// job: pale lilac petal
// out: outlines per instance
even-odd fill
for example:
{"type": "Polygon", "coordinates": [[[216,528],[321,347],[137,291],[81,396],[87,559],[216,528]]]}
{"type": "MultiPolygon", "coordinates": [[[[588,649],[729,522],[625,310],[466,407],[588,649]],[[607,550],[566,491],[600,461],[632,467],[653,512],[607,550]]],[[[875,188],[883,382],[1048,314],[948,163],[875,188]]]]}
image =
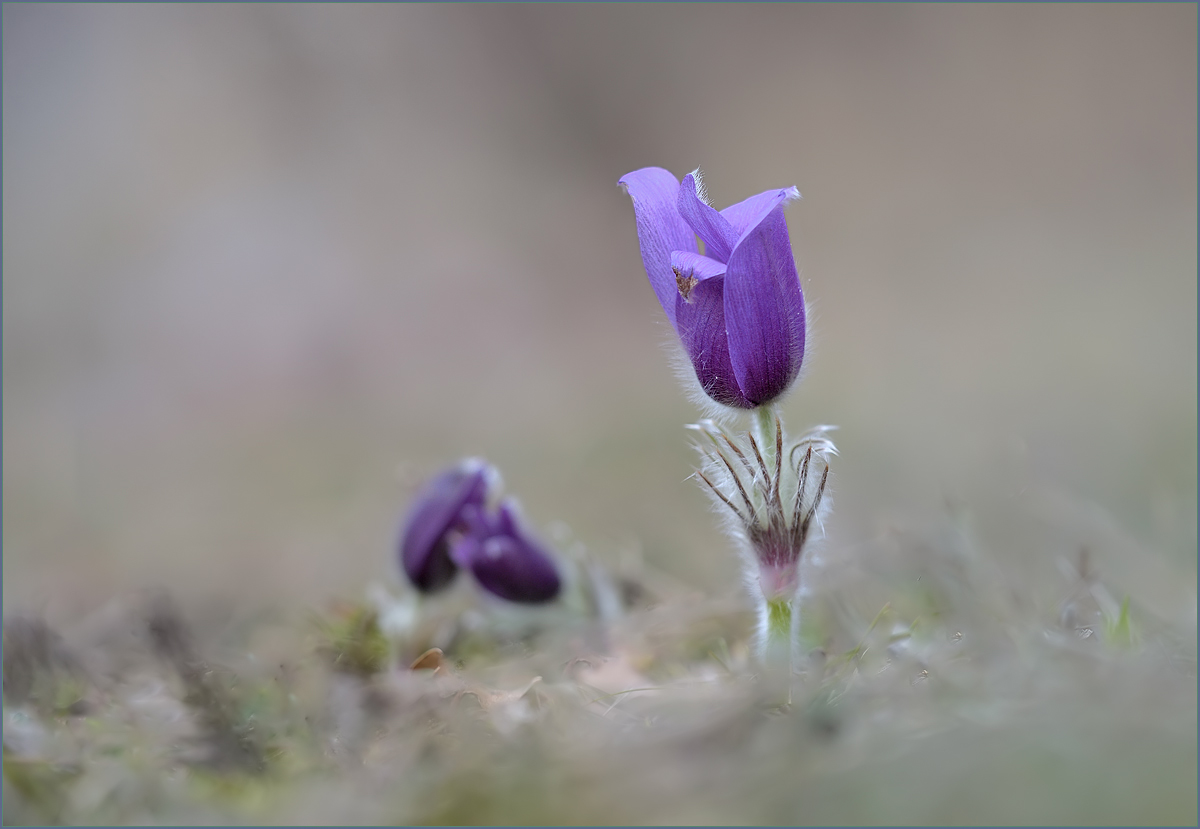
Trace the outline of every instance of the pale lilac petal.
{"type": "Polygon", "coordinates": [[[705,244],[705,255],[723,263],[727,262],[739,235],[734,226],[717,211],[699,198],[695,173],[686,175],[678,191],[678,212],[705,244]]]}
{"type": "Polygon", "coordinates": [[[721,211],[721,216],[727,220],[734,229],[735,235],[735,243],[751,229],[759,224],[765,216],[777,207],[791,200],[800,198],[800,194],[795,186],[779,190],[769,190],[731,206],[721,211]]]}
{"type": "Polygon", "coordinates": [[[742,408],[755,407],[740,390],[735,380],[726,334],[724,294],[725,275],[715,275],[697,282],[691,289],[687,300],[677,293],[676,306],[676,328],[695,371],[697,379],[707,395],[721,404],[742,408]]]}
{"type": "Polygon", "coordinates": [[[469,460],[430,479],[415,496],[405,521],[400,546],[400,556],[402,567],[411,582],[422,591],[433,592],[447,586],[455,575],[456,567],[450,556],[450,542],[447,535],[464,526],[464,510],[474,506],[482,507],[487,495],[487,465],[479,461],[469,460]]]}
{"type": "Polygon", "coordinates": [[[661,168],[651,167],[632,172],[621,178],[619,183],[625,187],[633,202],[643,264],[652,287],[670,321],[675,324],[674,309],[677,290],[675,277],[671,269],[671,251],[699,252],[694,232],[678,213],[679,182],[670,172],[661,168]]]}
{"type": "Polygon", "coordinates": [[[803,359],[805,335],[805,309],[781,202],[746,232],[731,255],[724,281],[724,309],[730,359],[737,385],[745,398],[755,405],[767,403],[784,393],[798,374],[803,359]]]}

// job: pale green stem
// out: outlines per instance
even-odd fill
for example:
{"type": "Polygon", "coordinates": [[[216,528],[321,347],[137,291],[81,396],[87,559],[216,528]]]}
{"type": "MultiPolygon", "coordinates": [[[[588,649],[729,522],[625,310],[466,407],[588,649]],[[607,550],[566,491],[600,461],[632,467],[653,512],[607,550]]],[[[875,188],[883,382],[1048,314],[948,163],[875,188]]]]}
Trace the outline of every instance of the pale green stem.
{"type": "MultiPolygon", "coordinates": [[[[764,662],[787,666],[790,672],[792,661],[793,617],[795,606],[793,597],[765,599],[765,628],[760,646],[764,662]]],[[[767,469],[773,473],[776,460],[776,417],[773,405],[768,404],[755,408],[754,413],[753,432],[767,469]]],[[[764,481],[764,488],[761,492],[765,500],[770,484],[764,481]]]]}
{"type": "Polygon", "coordinates": [[[762,453],[768,469],[773,469],[776,438],[775,417],[774,407],[769,403],[754,409],[754,435],[762,453]]]}
{"type": "Polygon", "coordinates": [[[765,612],[766,622],[760,645],[763,662],[767,664],[786,666],[789,674],[793,666],[794,628],[794,620],[796,604],[794,597],[779,597],[765,600],[765,612]]]}

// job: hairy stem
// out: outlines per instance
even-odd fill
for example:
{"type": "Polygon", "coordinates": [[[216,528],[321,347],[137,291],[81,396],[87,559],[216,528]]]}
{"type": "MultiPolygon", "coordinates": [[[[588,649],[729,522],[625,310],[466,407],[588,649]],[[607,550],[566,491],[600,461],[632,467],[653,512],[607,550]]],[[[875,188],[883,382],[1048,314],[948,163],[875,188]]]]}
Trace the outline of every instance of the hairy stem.
{"type": "Polygon", "coordinates": [[[767,469],[774,467],[776,462],[776,444],[777,440],[776,419],[774,408],[770,403],[754,409],[754,420],[753,431],[755,439],[763,454],[763,458],[767,469]]]}
{"type": "Polygon", "coordinates": [[[759,645],[760,657],[764,665],[786,667],[790,675],[793,665],[793,637],[796,602],[794,597],[777,597],[770,599],[764,599],[759,645]]]}

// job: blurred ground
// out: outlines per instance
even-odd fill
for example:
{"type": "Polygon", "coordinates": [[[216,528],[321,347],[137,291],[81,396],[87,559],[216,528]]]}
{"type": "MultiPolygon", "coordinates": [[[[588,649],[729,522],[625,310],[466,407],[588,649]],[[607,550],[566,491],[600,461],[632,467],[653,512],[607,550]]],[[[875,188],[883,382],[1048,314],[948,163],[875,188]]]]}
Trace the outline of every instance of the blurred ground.
{"type": "Polygon", "coordinates": [[[1100,571],[1168,621],[1196,624],[1196,8],[1187,5],[933,6],[115,6],[26,4],[3,7],[4,607],[74,621],[130,589],[162,583],[192,602],[306,603],[392,578],[392,533],[408,492],[425,473],[469,453],[490,458],[540,527],[561,521],[602,560],[636,555],[705,592],[730,592],[736,565],[689,475],[692,458],[682,424],[695,418],[660,347],[670,334],[641,270],[631,208],[615,181],[633,168],[660,164],[681,175],[702,164],[718,207],[771,187],[797,185],[804,196],[787,214],[815,329],[807,379],[783,407],[790,427],[839,423],[834,512],[822,560],[835,569],[893,533],[964,513],[1013,579],[1033,589],[1056,578],[1053,560],[1087,547],[1100,571]]]}

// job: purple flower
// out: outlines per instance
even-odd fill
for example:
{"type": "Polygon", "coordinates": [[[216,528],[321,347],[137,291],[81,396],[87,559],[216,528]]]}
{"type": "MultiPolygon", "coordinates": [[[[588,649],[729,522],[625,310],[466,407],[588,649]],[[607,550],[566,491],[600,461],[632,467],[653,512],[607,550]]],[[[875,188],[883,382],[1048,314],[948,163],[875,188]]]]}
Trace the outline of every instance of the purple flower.
{"type": "Polygon", "coordinates": [[[549,554],[520,527],[515,514],[515,505],[509,500],[500,505],[497,515],[489,515],[483,509],[467,507],[464,512],[470,531],[453,549],[452,557],[459,566],[470,569],[478,582],[493,594],[511,602],[536,603],[551,601],[558,595],[561,585],[560,578],[549,554]]]}
{"type": "Polygon", "coordinates": [[[512,602],[539,603],[553,600],[560,591],[561,581],[552,558],[518,523],[513,503],[505,501],[494,514],[488,510],[489,480],[496,477],[494,470],[482,460],[469,459],[429,480],[417,494],[406,518],[400,541],[401,566],[411,582],[424,593],[436,592],[448,586],[461,568],[469,570],[483,587],[495,595],[512,602]]]}
{"type": "Polygon", "coordinates": [[[442,472],[427,482],[415,496],[406,519],[400,545],[401,564],[410,581],[423,592],[435,592],[449,585],[456,573],[457,568],[450,555],[451,545],[467,528],[463,513],[468,506],[483,508],[487,495],[488,464],[476,459],[467,459],[454,468],[442,472]]]}
{"type": "Polygon", "coordinates": [[[773,401],[785,393],[800,372],[805,348],[805,308],[783,212],[784,204],[800,195],[795,187],[765,192],[718,212],[705,202],[697,171],[679,183],[668,170],[653,167],[634,171],[620,180],[633,200],[642,259],[651,285],[690,358],[701,387],[708,396],[724,405],[750,409],[773,401]],[[704,253],[700,254],[697,237],[704,243],[704,253]]]}

